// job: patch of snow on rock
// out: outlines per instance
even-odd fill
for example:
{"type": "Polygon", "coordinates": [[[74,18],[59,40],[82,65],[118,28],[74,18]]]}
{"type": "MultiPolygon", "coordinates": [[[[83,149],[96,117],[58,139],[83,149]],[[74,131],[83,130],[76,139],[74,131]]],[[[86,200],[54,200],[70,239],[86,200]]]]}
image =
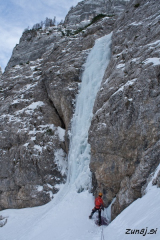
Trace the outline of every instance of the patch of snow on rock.
{"type": "Polygon", "coordinates": [[[145,64],[152,63],[154,64],[152,65],[156,65],[154,66],[159,65],[160,65],[160,58],[154,57],[152,58],[150,58],[146,59],[145,64]]]}
{"type": "Polygon", "coordinates": [[[54,152],[55,158],[55,162],[57,165],[58,169],[61,173],[62,175],[66,175],[67,173],[67,165],[66,156],[65,152],[61,149],[57,149],[55,153],[54,152]]]}

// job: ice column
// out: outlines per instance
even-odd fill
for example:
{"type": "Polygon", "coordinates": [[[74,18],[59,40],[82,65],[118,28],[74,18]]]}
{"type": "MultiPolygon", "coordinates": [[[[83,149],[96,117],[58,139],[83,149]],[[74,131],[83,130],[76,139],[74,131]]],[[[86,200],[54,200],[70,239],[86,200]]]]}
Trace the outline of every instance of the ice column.
{"type": "Polygon", "coordinates": [[[93,114],[92,113],[94,103],[96,96],[101,84],[104,74],[106,68],[109,62],[110,58],[110,54],[111,37],[112,33],[110,34],[98,39],[95,44],[88,56],[85,66],[84,64],[85,69],[82,76],[82,81],[79,92],[77,96],[76,103],[75,112],[73,116],[71,125],[70,144],[68,159],[68,184],[69,184],[76,188],[77,191],[90,188],[91,182],[91,173],[89,168],[90,158],[90,146],[88,143],[88,132],[93,114]]]}

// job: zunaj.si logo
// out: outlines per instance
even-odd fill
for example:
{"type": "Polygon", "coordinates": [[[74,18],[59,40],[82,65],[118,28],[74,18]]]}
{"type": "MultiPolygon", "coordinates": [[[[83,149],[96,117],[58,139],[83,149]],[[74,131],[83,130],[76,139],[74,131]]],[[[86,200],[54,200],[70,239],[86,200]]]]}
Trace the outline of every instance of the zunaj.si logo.
{"type": "Polygon", "coordinates": [[[158,229],[159,228],[153,229],[148,230],[148,227],[141,229],[126,229],[125,235],[126,234],[142,234],[140,235],[145,236],[147,234],[156,234],[158,229]]]}

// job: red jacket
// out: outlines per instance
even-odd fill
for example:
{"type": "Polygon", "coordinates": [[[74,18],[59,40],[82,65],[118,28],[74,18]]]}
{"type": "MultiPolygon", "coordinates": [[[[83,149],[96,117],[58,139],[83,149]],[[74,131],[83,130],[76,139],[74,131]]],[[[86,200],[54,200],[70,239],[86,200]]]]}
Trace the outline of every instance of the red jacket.
{"type": "Polygon", "coordinates": [[[102,199],[99,195],[95,200],[95,205],[96,209],[99,209],[101,206],[104,207],[104,204],[102,199]]]}

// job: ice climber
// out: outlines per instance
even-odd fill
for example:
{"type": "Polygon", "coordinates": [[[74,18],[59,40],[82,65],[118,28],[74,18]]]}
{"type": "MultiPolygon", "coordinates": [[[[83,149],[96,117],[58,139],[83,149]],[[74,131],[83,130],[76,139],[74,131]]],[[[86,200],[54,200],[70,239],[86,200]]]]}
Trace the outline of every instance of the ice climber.
{"type": "Polygon", "coordinates": [[[104,204],[102,198],[102,193],[99,193],[98,197],[95,199],[95,207],[93,208],[91,213],[89,217],[91,219],[93,215],[97,210],[98,212],[98,224],[100,227],[101,223],[101,210],[104,210],[104,204]]]}

